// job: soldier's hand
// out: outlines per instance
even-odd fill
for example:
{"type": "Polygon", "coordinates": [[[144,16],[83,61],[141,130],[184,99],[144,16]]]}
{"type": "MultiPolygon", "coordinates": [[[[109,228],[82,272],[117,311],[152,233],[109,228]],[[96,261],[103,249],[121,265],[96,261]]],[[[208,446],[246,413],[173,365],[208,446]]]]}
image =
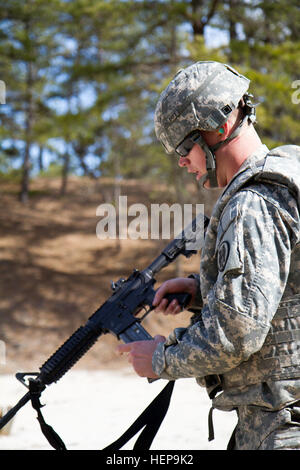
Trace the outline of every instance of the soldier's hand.
{"type": "Polygon", "coordinates": [[[165,296],[167,294],[183,293],[184,292],[190,294],[191,298],[190,303],[192,303],[197,291],[197,283],[195,279],[189,278],[175,278],[164,282],[157,291],[152,304],[156,307],[154,312],[159,313],[166,315],[175,315],[181,312],[182,308],[181,307],[176,299],[169,303],[165,296]]]}
{"type": "Polygon", "coordinates": [[[152,356],[159,342],[163,342],[167,339],[163,336],[157,335],[153,340],[137,341],[125,344],[121,344],[117,346],[117,352],[120,354],[128,353],[128,360],[132,365],[135,371],[138,375],[142,377],[153,378],[159,378],[154,372],[152,368],[152,356]]]}

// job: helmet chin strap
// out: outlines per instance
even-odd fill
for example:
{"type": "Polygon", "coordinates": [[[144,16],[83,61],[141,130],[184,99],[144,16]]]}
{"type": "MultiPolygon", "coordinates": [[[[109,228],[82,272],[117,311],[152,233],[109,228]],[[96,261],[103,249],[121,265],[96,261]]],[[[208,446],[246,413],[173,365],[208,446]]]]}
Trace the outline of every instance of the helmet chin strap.
{"type": "Polygon", "coordinates": [[[204,149],[206,160],[206,165],[207,173],[200,179],[200,183],[204,188],[204,185],[208,180],[210,184],[209,188],[217,188],[218,186],[217,178],[216,173],[216,157],[214,151],[214,149],[210,147],[206,144],[202,145],[202,147],[203,151],[204,149]]]}
{"type": "Polygon", "coordinates": [[[218,185],[216,174],[216,158],[214,152],[214,148],[209,147],[205,141],[201,134],[199,134],[198,138],[193,141],[198,144],[201,147],[205,154],[206,162],[206,168],[207,172],[200,180],[200,184],[204,186],[204,183],[209,179],[211,188],[215,188],[219,186],[218,185]]]}
{"type": "Polygon", "coordinates": [[[218,188],[218,185],[216,173],[216,157],[215,152],[221,147],[231,141],[239,135],[241,131],[243,125],[245,121],[249,121],[249,123],[255,123],[255,112],[254,105],[248,101],[245,109],[246,113],[244,117],[241,120],[237,128],[233,131],[231,135],[224,140],[211,147],[206,144],[201,144],[206,156],[206,164],[207,172],[200,180],[200,184],[204,187],[205,182],[209,181],[210,185],[207,189],[213,189],[218,188]]]}

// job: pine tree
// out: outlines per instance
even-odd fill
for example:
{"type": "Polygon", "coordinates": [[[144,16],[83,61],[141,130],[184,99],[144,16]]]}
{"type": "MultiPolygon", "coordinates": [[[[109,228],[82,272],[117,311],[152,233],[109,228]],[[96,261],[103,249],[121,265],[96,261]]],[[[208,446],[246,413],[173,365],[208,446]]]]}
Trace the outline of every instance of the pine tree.
{"type": "Polygon", "coordinates": [[[55,24],[55,14],[56,0],[28,0],[24,2],[20,0],[12,0],[8,3],[0,0],[0,32],[2,39],[0,49],[0,61],[3,68],[3,78],[7,85],[7,110],[2,116],[3,124],[6,129],[7,140],[11,142],[9,147],[17,150],[16,156],[22,157],[22,177],[20,193],[20,201],[26,202],[28,197],[32,147],[36,138],[35,126],[41,116],[45,117],[47,115],[44,97],[45,88],[48,82],[47,73],[49,67],[50,57],[54,52],[55,46],[53,40],[53,24],[55,24]]]}

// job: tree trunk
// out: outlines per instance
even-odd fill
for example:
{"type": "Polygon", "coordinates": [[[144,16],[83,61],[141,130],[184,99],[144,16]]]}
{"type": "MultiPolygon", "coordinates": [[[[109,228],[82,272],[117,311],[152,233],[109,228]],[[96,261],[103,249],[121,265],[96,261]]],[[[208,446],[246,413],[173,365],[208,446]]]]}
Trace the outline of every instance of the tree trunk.
{"type": "Polygon", "coordinates": [[[236,0],[229,0],[228,4],[229,6],[229,29],[230,41],[236,40],[237,39],[236,22],[236,14],[237,4],[236,0]]]}
{"type": "MultiPolygon", "coordinates": [[[[115,155],[114,160],[114,197],[116,210],[117,220],[118,222],[122,216],[122,215],[119,210],[119,204],[121,193],[121,169],[119,155],[115,155]]],[[[117,229],[117,233],[115,247],[116,245],[117,253],[121,251],[122,247],[119,230],[119,224],[117,224],[118,228],[117,229]]]]}
{"type": "MultiPolygon", "coordinates": [[[[32,95],[33,77],[33,67],[32,60],[30,57],[27,63],[26,78],[26,83],[25,106],[25,146],[23,163],[22,170],[21,190],[20,191],[19,198],[22,203],[28,202],[29,188],[30,159],[30,155],[32,140],[32,132],[33,110],[33,99],[32,95]]],[[[25,33],[27,38],[29,38],[30,32],[30,20],[26,18],[25,23],[25,33]]]]}
{"type": "Polygon", "coordinates": [[[63,158],[64,159],[62,171],[62,176],[60,192],[60,196],[64,196],[66,194],[67,190],[68,177],[70,160],[70,154],[68,146],[67,145],[66,151],[63,158]]]}
{"type": "Polygon", "coordinates": [[[194,37],[199,36],[203,36],[205,27],[209,24],[215,13],[218,6],[219,0],[211,0],[208,10],[204,15],[203,0],[191,0],[192,12],[192,25],[194,37]]]}
{"type": "Polygon", "coordinates": [[[44,170],[43,157],[44,148],[41,145],[39,148],[38,163],[38,167],[40,172],[42,172],[44,170]]]}

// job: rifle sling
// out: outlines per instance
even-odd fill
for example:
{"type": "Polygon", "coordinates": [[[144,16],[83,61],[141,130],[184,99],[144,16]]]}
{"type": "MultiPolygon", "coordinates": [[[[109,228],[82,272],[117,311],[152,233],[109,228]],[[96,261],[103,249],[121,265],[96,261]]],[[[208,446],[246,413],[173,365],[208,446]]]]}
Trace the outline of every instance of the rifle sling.
{"type": "Polygon", "coordinates": [[[40,402],[41,391],[37,385],[35,381],[29,380],[29,391],[31,403],[33,407],[37,412],[37,418],[42,432],[48,441],[51,446],[56,450],[67,450],[65,445],[59,435],[55,432],[53,428],[46,423],[41,412],[41,408],[44,406],[40,402]]]}
{"type": "MultiPolygon", "coordinates": [[[[107,451],[118,450],[124,446],[128,441],[144,427],[133,448],[135,450],[147,450],[149,449],[168,410],[175,382],[176,381],[170,381],[134,422],[123,435],[111,444],[102,450],[107,451]]],[[[46,423],[41,412],[43,406],[40,402],[41,391],[38,387],[35,381],[29,380],[29,393],[32,406],[37,412],[37,418],[42,432],[52,447],[56,450],[68,450],[60,437],[51,426],[46,423]]]]}
{"type": "Polygon", "coordinates": [[[139,431],[144,427],[133,448],[135,450],[148,450],[168,410],[175,382],[176,381],[169,381],[168,383],[159,394],[121,437],[102,450],[107,451],[111,451],[118,450],[122,447],[139,431]]]}

